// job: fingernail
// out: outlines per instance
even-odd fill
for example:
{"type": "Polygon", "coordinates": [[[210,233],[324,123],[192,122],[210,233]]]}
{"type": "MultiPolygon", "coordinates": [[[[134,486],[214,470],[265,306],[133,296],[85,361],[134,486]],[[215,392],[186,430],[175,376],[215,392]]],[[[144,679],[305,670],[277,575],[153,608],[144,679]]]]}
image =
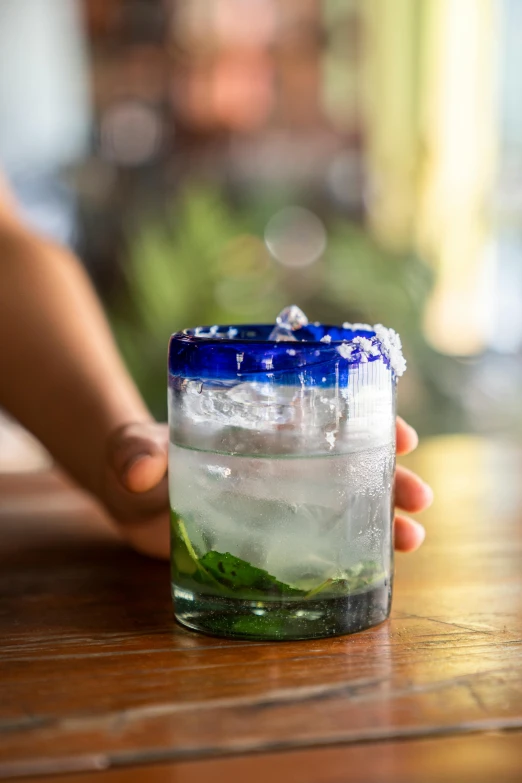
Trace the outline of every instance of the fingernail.
{"type": "Polygon", "coordinates": [[[131,469],[140,461],[151,456],[150,454],[143,452],[145,453],[140,453],[132,456],[128,461],[124,463],[122,470],[122,475],[125,479],[127,477],[131,469]]]}
{"type": "Polygon", "coordinates": [[[422,525],[418,522],[416,520],[412,520],[417,531],[420,539],[419,545],[422,544],[425,539],[426,535],[426,531],[423,525],[422,525]]]}

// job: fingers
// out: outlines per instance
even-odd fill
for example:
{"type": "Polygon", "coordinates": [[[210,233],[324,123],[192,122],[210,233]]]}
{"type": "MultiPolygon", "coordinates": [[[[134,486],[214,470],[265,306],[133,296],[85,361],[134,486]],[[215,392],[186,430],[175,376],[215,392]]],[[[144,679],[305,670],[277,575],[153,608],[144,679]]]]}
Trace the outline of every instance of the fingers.
{"type": "Polygon", "coordinates": [[[134,493],[143,493],[148,492],[157,486],[165,476],[167,468],[168,438],[166,426],[152,423],[139,423],[125,426],[116,432],[109,443],[109,461],[118,479],[124,488],[134,493]]]}
{"type": "MultiPolygon", "coordinates": [[[[398,507],[411,513],[417,513],[427,508],[433,502],[433,493],[430,487],[415,474],[402,466],[398,466],[396,471],[395,488],[395,500],[398,507]]],[[[396,515],[394,522],[394,536],[395,550],[403,552],[412,552],[419,548],[424,541],[425,533],[423,526],[414,520],[404,515],[396,515]]],[[[416,431],[401,418],[397,416],[397,455],[405,455],[414,450],[418,444],[418,437],[416,431]]]]}
{"type": "MultiPolygon", "coordinates": [[[[395,486],[395,502],[398,507],[408,512],[415,513],[425,510],[433,501],[433,493],[430,487],[415,474],[402,466],[398,466],[396,471],[395,486]]],[[[403,552],[412,552],[419,548],[424,541],[425,533],[423,526],[414,520],[404,515],[396,515],[394,523],[394,532],[395,550],[403,552]]]]}
{"type": "Polygon", "coordinates": [[[400,417],[397,417],[396,427],[397,445],[397,451],[398,455],[404,455],[409,453],[417,447],[418,443],[418,437],[416,431],[400,417]]]}
{"type": "MultiPolygon", "coordinates": [[[[433,502],[433,493],[430,487],[415,474],[402,466],[398,466],[396,471],[395,488],[395,495],[396,505],[400,508],[411,513],[417,513],[427,508],[433,502]]],[[[412,552],[419,548],[425,539],[425,531],[422,525],[407,516],[397,515],[394,522],[394,534],[395,550],[403,552],[412,552]]],[[[407,454],[415,449],[418,444],[418,436],[414,429],[407,424],[403,419],[397,416],[397,454],[402,455],[407,454]]]]}
{"type": "Polygon", "coordinates": [[[421,478],[403,466],[398,466],[396,470],[395,483],[395,502],[398,507],[411,513],[417,513],[424,510],[432,504],[433,500],[433,492],[430,486],[425,483],[421,478]]]}
{"type": "Polygon", "coordinates": [[[412,552],[419,548],[423,542],[425,537],[425,530],[419,523],[412,519],[401,515],[396,515],[394,522],[394,543],[396,551],[405,552],[412,552]]]}

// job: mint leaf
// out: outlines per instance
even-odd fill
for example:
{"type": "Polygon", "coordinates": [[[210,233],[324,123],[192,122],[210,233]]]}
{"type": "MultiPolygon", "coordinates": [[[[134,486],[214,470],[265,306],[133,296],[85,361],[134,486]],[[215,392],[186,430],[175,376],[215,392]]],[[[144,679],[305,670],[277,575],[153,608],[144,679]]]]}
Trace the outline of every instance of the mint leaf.
{"type": "Polygon", "coordinates": [[[372,584],[384,580],[385,575],[380,566],[375,561],[368,561],[359,563],[346,571],[342,576],[328,579],[309,591],[305,596],[306,600],[314,598],[339,597],[354,593],[359,592],[372,584]]]}
{"type": "Polygon", "coordinates": [[[264,570],[252,565],[246,561],[227,552],[221,553],[213,550],[206,553],[200,561],[202,567],[216,580],[230,589],[245,592],[260,593],[260,596],[301,597],[305,596],[305,591],[294,588],[287,584],[281,582],[264,570]]]}
{"type": "Polygon", "coordinates": [[[173,545],[172,548],[172,566],[177,576],[185,583],[187,583],[187,579],[200,585],[206,585],[222,592],[222,587],[202,565],[193,547],[189,537],[184,523],[181,518],[171,509],[171,532],[173,545]]]}
{"type": "Polygon", "coordinates": [[[340,576],[330,578],[308,591],[300,589],[280,581],[268,572],[228,552],[222,553],[215,550],[208,551],[204,556],[199,557],[188,534],[185,524],[179,515],[171,509],[171,527],[173,543],[172,552],[172,564],[174,580],[193,590],[205,585],[213,594],[250,600],[261,600],[269,598],[290,598],[312,600],[340,597],[359,592],[384,579],[385,575],[378,563],[371,561],[361,562],[349,569],[340,576]]]}

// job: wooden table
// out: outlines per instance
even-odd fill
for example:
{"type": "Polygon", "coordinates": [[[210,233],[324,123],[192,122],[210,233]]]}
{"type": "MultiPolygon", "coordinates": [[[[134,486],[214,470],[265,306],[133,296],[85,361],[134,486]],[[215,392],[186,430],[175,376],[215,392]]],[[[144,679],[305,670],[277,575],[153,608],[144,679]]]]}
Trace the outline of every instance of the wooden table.
{"type": "Polygon", "coordinates": [[[519,781],[522,774],[522,454],[514,447],[461,436],[428,441],[408,463],[432,482],[438,498],[434,508],[424,515],[428,540],[416,556],[398,556],[392,621],[358,635],[307,642],[263,643],[225,641],[188,632],[173,622],[167,565],[142,558],[121,546],[90,502],[51,474],[0,476],[1,567],[0,572],[0,778],[47,775],[64,783],[134,781],[277,781],[325,783],[336,781],[519,781]]]}

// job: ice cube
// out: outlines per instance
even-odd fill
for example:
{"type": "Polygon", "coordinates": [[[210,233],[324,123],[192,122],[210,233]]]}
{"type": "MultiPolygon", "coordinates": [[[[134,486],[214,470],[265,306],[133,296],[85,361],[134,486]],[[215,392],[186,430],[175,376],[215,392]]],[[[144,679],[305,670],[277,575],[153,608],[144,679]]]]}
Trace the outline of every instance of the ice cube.
{"type": "Polygon", "coordinates": [[[308,325],[308,318],[300,308],[295,305],[291,305],[283,309],[276,319],[276,325],[288,327],[293,330],[295,330],[304,326],[308,325]]]}
{"type": "Polygon", "coordinates": [[[279,314],[276,319],[276,324],[268,339],[278,341],[287,340],[291,341],[296,339],[291,333],[307,325],[308,325],[308,318],[300,308],[295,305],[291,305],[284,308],[279,314]]]}
{"type": "Polygon", "coordinates": [[[298,341],[291,330],[283,327],[276,326],[271,332],[269,336],[269,340],[282,341],[298,341]]]}

